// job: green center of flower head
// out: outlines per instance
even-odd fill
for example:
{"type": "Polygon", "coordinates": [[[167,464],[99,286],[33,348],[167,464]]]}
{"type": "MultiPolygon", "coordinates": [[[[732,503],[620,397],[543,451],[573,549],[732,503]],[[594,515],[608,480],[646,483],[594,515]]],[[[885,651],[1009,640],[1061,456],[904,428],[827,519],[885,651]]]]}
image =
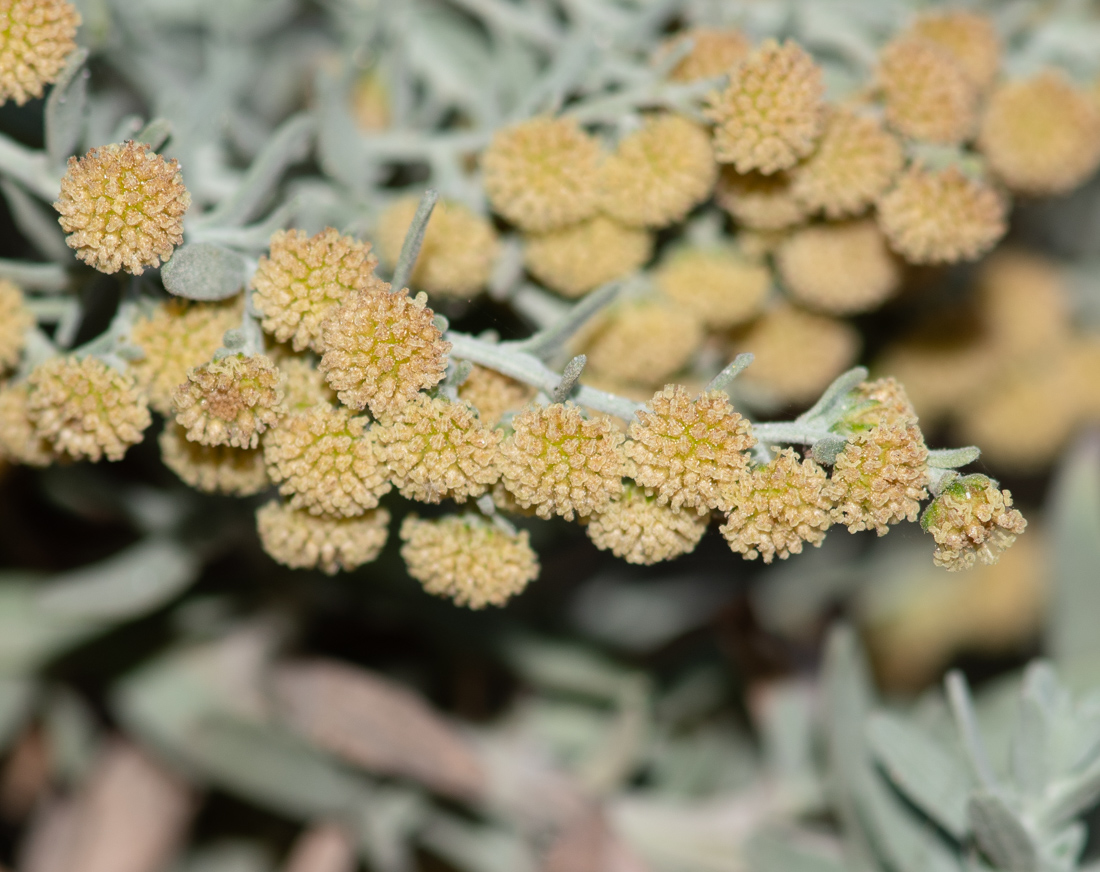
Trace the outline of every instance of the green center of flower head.
{"type": "Polygon", "coordinates": [[[970,503],[982,498],[987,490],[993,483],[988,477],[980,474],[974,474],[956,478],[944,486],[937,497],[927,507],[921,516],[920,523],[923,530],[928,531],[930,527],[941,524],[946,520],[944,516],[949,507],[947,502],[970,503]]]}

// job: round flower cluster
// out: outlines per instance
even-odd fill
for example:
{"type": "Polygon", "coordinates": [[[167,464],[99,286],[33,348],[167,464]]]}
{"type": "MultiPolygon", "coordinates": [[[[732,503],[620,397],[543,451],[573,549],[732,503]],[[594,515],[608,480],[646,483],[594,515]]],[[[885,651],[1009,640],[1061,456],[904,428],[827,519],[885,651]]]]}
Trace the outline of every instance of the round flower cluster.
{"type": "Polygon", "coordinates": [[[250,449],[235,448],[223,445],[211,446],[189,440],[183,428],[174,422],[168,422],[158,438],[162,462],[188,485],[202,492],[226,494],[243,497],[259,493],[271,485],[262,450],[258,448],[250,449]]]}
{"type": "Polygon", "coordinates": [[[701,323],[691,312],[659,300],[646,300],[615,307],[587,332],[581,347],[587,357],[588,367],[591,372],[608,379],[634,382],[645,385],[660,384],[685,366],[700,345],[703,335],[701,323]]]}
{"type": "Polygon", "coordinates": [[[901,134],[916,139],[936,143],[952,144],[961,142],[971,136],[977,120],[977,90],[962,66],[950,53],[932,40],[904,35],[889,43],[881,52],[877,74],[879,86],[883,93],[887,121],[901,134]]]}
{"type": "Polygon", "coordinates": [[[628,482],[624,487],[622,494],[611,502],[605,510],[592,516],[586,525],[586,532],[590,540],[601,550],[609,550],[616,556],[632,564],[648,565],[673,559],[694,549],[706,531],[710,516],[678,511],[665,504],[659,503],[656,497],[647,495],[644,489],[628,482]]]}
{"type": "Polygon", "coordinates": [[[751,42],[745,34],[738,30],[730,28],[723,29],[697,27],[671,38],[664,43],[657,52],[658,59],[678,50],[687,42],[691,43],[690,50],[669,73],[669,78],[674,81],[687,82],[716,77],[726,73],[749,54],[752,47],[751,42]]]}
{"type": "Polygon", "coordinates": [[[195,367],[188,371],[186,379],[176,390],[173,400],[176,420],[187,432],[187,439],[207,445],[227,445],[240,448],[256,448],[261,434],[276,423],[284,412],[284,377],[268,356],[235,354],[195,367]]]}
{"type": "Polygon", "coordinates": [[[921,527],[933,536],[937,546],[934,556],[934,563],[951,571],[967,569],[979,562],[986,564],[996,563],[1001,553],[1010,546],[1028,525],[1018,510],[1012,508],[1011,492],[998,488],[995,482],[982,475],[970,475],[950,481],[925,510],[921,518],[921,527]]]}
{"type": "Polygon", "coordinates": [[[656,270],[654,279],[661,292],[672,301],[711,328],[724,329],[749,321],[760,310],[771,286],[771,274],[765,265],[751,261],[731,246],[700,248],[682,248],[669,255],[656,270]]]}
{"type": "Polygon", "coordinates": [[[45,85],[56,81],[69,57],[76,47],[74,38],[82,19],[74,5],[66,0],[6,0],[0,4],[0,103],[11,99],[21,106],[30,99],[43,96],[45,85]]]}
{"type": "Polygon", "coordinates": [[[524,264],[531,274],[548,287],[568,297],[579,297],[605,283],[632,273],[646,263],[652,255],[653,237],[647,230],[627,226],[602,214],[593,218],[565,228],[541,234],[527,236],[524,241],[524,264]]]}
{"type": "Polygon", "coordinates": [[[280,563],[291,568],[306,569],[317,568],[332,576],[340,571],[350,571],[377,558],[388,539],[389,513],[380,508],[359,516],[347,518],[343,517],[317,516],[271,501],[256,512],[257,530],[265,551],[280,563]]]}
{"type": "Polygon", "coordinates": [[[534,398],[535,392],[533,388],[490,369],[474,365],[469,375],[458,389],[458,397],[473,406],[482,422],[487,426],[494,427],[498,424],[506,413],[517,410],[534,398]]]}
{"type": "Polygon", "coordinates": [[[757,172],[739,173],[726,166],[721,173],[716,190],[715,201],[737,222],[747,228],[762,231],[779,231],[802,223],[810,214],[805,204],[795,197],[791,175],[785,171],[767,175],[757,172]]]}
{"type": "Polygon", "coordinates": [[[35,325],[35,318],[26,306],[22,290],[7,279],[0,279],[0,372],[14,368],[18,363],[22,354],[28,329],[35,325]]]}

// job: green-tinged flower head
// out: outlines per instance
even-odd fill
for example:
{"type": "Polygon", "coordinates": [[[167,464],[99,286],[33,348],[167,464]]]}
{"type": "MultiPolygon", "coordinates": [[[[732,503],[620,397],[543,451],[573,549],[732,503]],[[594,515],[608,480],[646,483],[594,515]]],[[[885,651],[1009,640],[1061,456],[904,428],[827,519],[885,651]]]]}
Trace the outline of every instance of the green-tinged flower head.
{"type": "Polygon", "coordinates": [[[586,526],[586,532],[590,540],[601,550],[607,550],[631,564],[648,565],[673,559],[683,554],[692,552],[707,530],[709,516],[677,511],[667,504],[660,504],[656,496],[648,496],[643,488],[627,482],[620,496],[612,501],[604,511],[590,517],[586,526]]]}
{"type": "Polygon", "coordinates": [[[892,376],[859,384],[852,392],[848,399],[849,410],[834,429],[847,434],[867,431],[878,426],[893,427],[915,425],[918,420],[917,414],[902,384],[892,376]]]}
{"type": "Polygon", "coordinates": [[[256,512],[257,530],[264,549],[276,562],[295,569],[318,569],[329,575],[353,570],[376,559],[387,541],[390,514],[382,507],[352,518],[317,516],[283,505],[274,499],[256,512]]]}
{"type": "Polygon", "coordinates": [[[15,367],[21,357],[25,343],[27,330],[36,324],[33,313],[27,308],[22,290],[7,279],[0,279],[0,371],[9,370],[15,367]]]}
{"type": "Polygon", "coordinates": [[[240,448],[255,448],[265,430],[275,425],[284,412],[284,376],[267,355],[235,354],[211,361],[188,371],[186,381],[177,388],[173,398],[176,421],[187,430],[187,439],[207,445],[227,445],[240,448]]]}
{"type": "Polygon", "coordinates": [[[952,480],[929,505],[921,517],[921,528],[932,534],[937,546],[934,556],[934,563],[951,571],[967,569],[978,563],[993,564],[1026,528],[1027,522],[1018,510],[1012,508],[1012,497],[1009,491],[999,489],[996,482],[983,475],[969,475],[952,480]]]}
{"type": "Polygon", "coordinates": [[[75,6],[66,0],[0,0],[0,104],[10,99],[21,106],[31,99],[43,96],[45,86],[58,78],[69,56],[76,48],[75,36],[82,19],[75,6]]]}
{"type": "Polygon", "coordinates": [[[45,467],[56,461],[60,457],[49,441],[39,434],[29,417],[28,405],[30,385],[25,381],[0,387],[0,455],[3,459],[28,466],[45,467]]]}
{"type": "Polygon", "coordinates": [[[261,448],[235,448],[223,445],[209,446],[188,440],[184,428],[169,420],[158,438],[162,462],[188,485],[202,492],[225,494],[244,497],[256,494],[271,486],[261,448]]]}

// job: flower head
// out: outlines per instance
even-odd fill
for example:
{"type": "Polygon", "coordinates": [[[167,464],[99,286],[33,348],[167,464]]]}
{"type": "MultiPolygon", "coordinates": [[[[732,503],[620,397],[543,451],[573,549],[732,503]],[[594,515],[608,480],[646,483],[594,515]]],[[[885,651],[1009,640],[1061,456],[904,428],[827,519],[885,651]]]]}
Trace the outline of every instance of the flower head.
{"type": "Polygon", "coordinates": [[[308,347],[320,351],[321,324],[330,313],[359,290],[375,287],[381,282],[373,274],[379,260],[371,252],[371,246],[329,228],[311,237],[296,230],[278,231],[271,237],[268,255],[261,257],[251,283],[256,292],[253,299],[262,316],[262,327],[280,342],[291,342],[294,350],[300,351],[308,347]]]}
{"type": "Polygon", "coordinates": [[[174,422],[167,422],[158,439],[162,462],[188,485],[202,492],[227,494],[244,497],[258,493],[271,485],[264,462],[263,453],[259,448],[247,449],[224,446],[209,446],[188,440],[184,429],[174,422]]]}
{"type": "Polygon", "coordinates": [[[598,170],[601,155],[599,143],[569,118],[537,117],[498,131],[481,157],[484,188],[493,209],[510,222],[528,232],[546,232],[585,220],[596,213],[598,170]]]}
{"type": "Polygon", "coordinates": [[[654,395],[644,409],[638,412],[629,429],[630,441],[626,442],[625,450],[633,468],[630,474],[638,484],[656,495],[658,505],[669,505],[675,512],[685,507],[703,515],[721,504],[721,493],[745,473],[747,458],[745,452],[755,444],[750,423],[734,410],[727,395],[720,391],[710,391],[693,398],[684,386],[670,385],[654,395]]]}
{"type": "Polygon", "coordinates": [[[187,430],[187,439],[207,445],[227,445],[239,448],[255,448],[262,433],[276,423],[284,412],[284,377],[268,356],[235,354],[197,366],[188,371],[187,380],[178,386],[173,398],[176,421],[187,430]]]}
{"type": "Polygon", "coordinates": [[[645,230],[626,226],[606,216],[599,215],[576,225],[541,234],[526,236],[524,244],[524,263],[533,276],[548,287],[568,297],[578,297],[605,283],[634,272],[650,259],[653,249],[653,235],[645,230]]]}
{"type": "Polygon", "coordinates": [[[772,461],[741,476],[723,492],[724,506],[728,512],[726,522],[720,529],[733,551],[740,553],[748,559],[762,558],[765,563],[771,563],[775,556],[785,560],[790,554],[801,554],[804,541],[820,547],[831,523],[830,514],[831,505],[824,495],[827,475],[812,459],[801,460],[793,450],[788,448],[778,453],[772,461]]]}
{"type": "Polygon", "coordinates": [[[851,410],[843,416],[842,423],[844,432],[849,433],[865,431],[878,426],[896,427],[914,425],[919,420],[916,412],[902,384],[892,377],[887,377],[859,384],[851,395],[851,410]]]}
{"type": "Polygon", "coordinates": [[[1070,293],[1066,276],[1058,263],[1038,253],[1002,246],[981,263],[977,276],[977,300],[981,322],[992,342],[1013,356],[1020,357],[1033,352],[1046,351],[1068,342],[1072,329],[1070,293]]]}
{"type": "Polygon", "coordinates": [[[410,575],[421,583],[429,594],[450,597],[457,604],[478,610],[488,605],[502,606],[537,577],[540,569],[537,556],[529,544],[527,531],[510,533],[476,517],[451,515],[434,520],[422,520],[413,515],[403,521],[400,533],[403,543],[401,553],[410,575]]]}
{"type": "Polygon", "coordinates": [[[887,122],[902,134],[915,139],[937,143],[952,144],[964,141],[973,133],[977,119],[977,90],[964,69],[949,52],[933,41],[912,36],[903,36],[893,40],[884,47],[880,55],[877,73],[878,85],[883,94],[887,122]]]}
{"type": "Polygon", "coordinates": [[[978,90],[983,92],[987,90],[997,75],[1000,63],[1001,45],[993,20],[989,16],[961,9],[949,9],[941,11],[924,13],[918,17],[908,30],[912,35],[932,42],[950,54],[978,90]]]}
{"type": "Polygon", "coordinates": [[[310,409],[285,416],[264,437],[263,452],[269,475],[280,485],[280,493],[289,499],[290,508],[306,510],[312,514],[349,517],[361,515],[378,505],[379,498],[391,489],[377,446],[374,428],[368,429],[366,420],[345,408],[318,405],[310,409]]]}
{"type": "Polygon", "coordinates": [[[294,569],[319,569],[329,575],[342,571],[350,571],[377,558],[388,539],[389,512],[380,508],[353,518],[317,516],[282,505],[274,499],[256,512],[257,528],[264,550],[279,563],[294,569]]]}
{"type": "Polygon", "coordinates": [[[51,444],[39,434],[28,416],[28,405],[30,385],[26,381],[0,387],[0,455],[5,459],[29,466],[44,467],[54,462],[58,457],[51,444]]]}
{"type": "Polygon", "coordinates": [[[323,374],[310,358],[273,352],[273,357],[279,369],[286,377],[285,390],[285,406],[289,412],[307,410],[319,404],[334,406],[338,403],[337,396],[327,383],[323,374]]]}
{"type": "Polygon", "coordinates": [[[52,358],[34,369],[28,378],[27,414],[37,436],[49,442],[54,450],[77,459],[99,460],[105,456],[110,461],[120,460],[130,446],[141,441],[145,430],[151,423],[148,405],[132,376],[118,371],[92,356],[82,358],[62,357],[52,358]]]}
{"type": "Polygon", "coordinates": [[[715,125],[715,153],[720,162],[734,164],[738,172],[744,173],[753,170],[766,174],[789,168],[812,151],[822,131],[824,87],[821,68],[816,65],[810,55],[796,43],[788,41],[782,45],[773,40],[767,40],[729,72],[729,86],[720,93],[711,95],[706,115],[715,125]]]}
{"type": "Polygon", "coordinates": [[[761,308],[771,286],[771,273],[764,264],[751,261],[732,247],[681,248],[665,259],[656,270],[655,279],[658,288],[671,300],[711,328],[725,329],[750,320],[761,308]]]}
{"type": "Polygon", "coordinates": [[[780,230],[802,223],[811,212],[794,194],[791,175],[785,172],[764,175],[758,172],[741,173],[728,166],[723,168],[717,185],[715,197],[716,203],[741,225],[755,230],[768,231],[780,230]]]}
{"type": "Polygon", "coordinates": [[[445,374],[446,358],[450,348],[434,320],[434,311],[426,306],[424,295],[409,298],[407,288],[392,294],[387,283],[378,290],[360,291],[335,311],[323,325],[324,353],[319,367],[343,404],[355,409],[368,407],[375,416],[395,413],[418,393],[439,383],[445,374]]]}
{"type": "Polygon", "coordinates": [[[25,304],[23,291],[7,279],[0,279],[0,371],[12,369],[20,360],[24,346],[26,331],[35,325],[35,318],[25,304]]]}
{"type": "Polygon", "coordinates": [[[121,269],[140,276],[146,267],[156,267],[170,258],[175,247],[183,242],[183,217],[191,201],[175,159],[167,161],[143,144],[129,141],[121,145],[113,144],[91,149],[83,158],[70,157],[55,208],[60,214],[59,223],[68,235],[66,241],[82,261],[102,272],[112,274],[121,269]]]}
{"type": "Polygon", "coordinates": [[[74,39],[81,17],[72,3],[62,0],[3,0],[0,4],[0,103],[12,98],[20,107],[29,100],[43,95],[45,85],[55,81],[64,67],[68,57],[77,46],[74,39]]]}
{"type": "Polygon", "coordinates": [[[709,516],[686,512],[678,512],[666,504],[659,504],[655,496],[647,496],[645,490],[629,482],[625,485],[621,496],[610,503],[606,510],[591,517],[586,526],[586,532],[590,540],[601,550],[609,550],[616,556],[631,564],[648,565],[673,559],[694,549],[707,530],[709,516]]]}
{"type": "Polygon", "coordinates": [[[603,511],[614,497],[621,492],[626,463],[621,451],[623,437],[605,417],[586,419],[578,408],[569,405],[553,404],[545,407],[528,408],[513,417],[511,425],[514,432],[501,446],[502,482],[522,508],[534,507],[538,515],[545,519],[557,514],[569,520],[603,511]]]}
{"type": "Polygon", "coordinates": [[[688,39],[692,41],[691,49],[668,74],[672,81],[686,82],[716,77],[727,73],[750,53],[752,45],[748,37],[739,30],[731,28],[707,28],[699,27],[672,36],[662,45],[657,54],[658,59],[674,51],[688,39]]]}
{"type": "Polygon", "coordinates": [[[491,427],[495,426],[507,412],[517,410],[534,398],[536,391],[530,386],[490,369],[475,365],[467,378],[458,389],[458,397],[473,406],[484,424],[491,427]]]}
{"type": "Polygon", "coordinates": [[[643,300],[614,307],[586,332],[583,347],[591,373],[607,378],[650,385],[661,383],[686,365],[704,339],[702,325],[697,317],[685,309],[660,300],[643,300]]]}
{"type": "Polygon", "coordinates": [[[1011,492],[998,488],[995,482],[983,475],[969,475],[950,482],[925,510],[921,518],[921,528],[932,534],[937,546],[934,556],[935,565],[954,571],[968,569],[977,563],[994,564],[1028,524],[1019,511],[1012,508],[1011,492]]]}
{"type": "Polygon", "coordinates": [[[419,395],[411,401],[393,418],[374,428],[382,457],[390,472],[394,484],[405,498],[436,504],[445,496],[461,503],[485,493],[500,477],[499,450],[502,434],[482,423],[472,408],[465,403],[419,395]]]}

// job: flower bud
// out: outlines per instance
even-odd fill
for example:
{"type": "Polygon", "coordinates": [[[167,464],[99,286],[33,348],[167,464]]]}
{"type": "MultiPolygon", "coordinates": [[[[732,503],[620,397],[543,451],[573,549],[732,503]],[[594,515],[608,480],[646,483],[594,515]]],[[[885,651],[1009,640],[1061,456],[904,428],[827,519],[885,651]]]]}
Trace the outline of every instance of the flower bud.
{"type": "Polygon", "coordinates": [[[970,475],[952,480],[929,505],[921,517],[921,527],[933,536],[937,546],[934,556],[934,563],[951,571],[968,569],[977,563],[994,564],[1028,524],[1019,511],[1012,508],[1011,492],[998,488],[995,482],[983,475],[970,475]]]}

